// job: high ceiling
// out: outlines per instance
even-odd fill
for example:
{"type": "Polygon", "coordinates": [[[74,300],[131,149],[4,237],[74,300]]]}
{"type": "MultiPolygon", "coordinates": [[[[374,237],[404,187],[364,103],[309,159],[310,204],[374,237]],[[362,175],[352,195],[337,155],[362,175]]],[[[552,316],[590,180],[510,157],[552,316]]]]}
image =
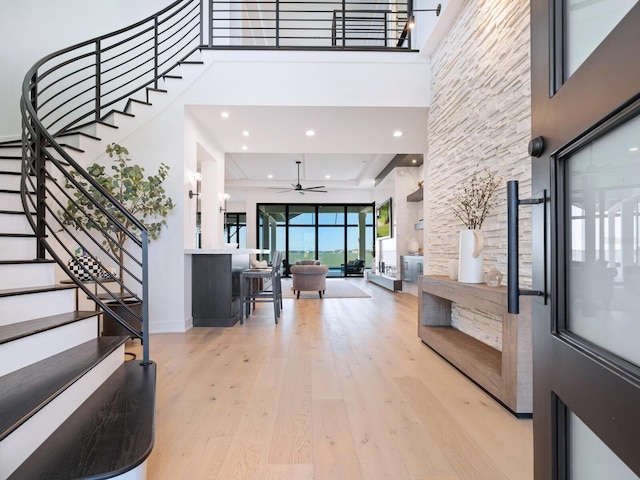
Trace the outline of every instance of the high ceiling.
{"type": "Polygon", "coordinates": [[[303,187],[325,185],[329,188],[370,188],[375,178],[397,154],[424,153],[427,147],[426,130],[428,109],[411,107],[310,107],[288,106],[193,106],[188,109],[195,119],[210,132],[212,137],[226,153],[226,188],[289,187],[297,181],[297,161],[301,161],[300,177],[303,187]],[[310,129],[315,133],[312,137],[306,134],[310,129]],[[402,136],[393,136],[396,131],[402,132],[402,136]],[[229,115],[223,118],[223,111],[229,115]]]}

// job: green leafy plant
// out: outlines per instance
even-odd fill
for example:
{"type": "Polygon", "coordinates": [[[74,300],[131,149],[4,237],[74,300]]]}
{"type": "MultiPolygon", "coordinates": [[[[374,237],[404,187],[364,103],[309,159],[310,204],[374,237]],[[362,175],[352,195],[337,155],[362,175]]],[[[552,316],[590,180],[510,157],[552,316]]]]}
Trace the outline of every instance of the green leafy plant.
{"type": "MultiPolygon", "coordinates": [[[[164,219],[175,206],[172,200],[166,194],[163,184],[168,175],[169,167],[161,163],[156,175],[145,177],[143,167],[130,163],[129,152],[124,146],[113,143],[106,147],[107,156],[113,160],[110,173],[107,167],[94,162],[86,170],[105,190],[131,213],[149,231],[149,240],[157,239],[166,223],[164,219]]],[[[122,281],[124,256],[123,248],[128,238],[125,232],[113,222],[67,179],[66,188],[75,189],[63,215],[63,223],[77,229],[98,230],[104,238],[102,243],[118,260],[120,266],[118,276],[122,281]]],[[[92,197],[96,198],[117,221],[127,229],[135,232],[137,229],[131,220],[106,199],[104,195],[86,181],[76,172],[71,173],[82,187],[86,189],[92,197]]]]}
{"type": "Polygon", "coordinates": [[[495,193],[502,180],[501,179],[485,169],[483,172],[475,171],[469,181],[459,192],[454,198],[451,205],[454,215],[462,221],[468,229],[480,229],[489,212],[497,205],[498,200],[495,196],[495,193]]]}

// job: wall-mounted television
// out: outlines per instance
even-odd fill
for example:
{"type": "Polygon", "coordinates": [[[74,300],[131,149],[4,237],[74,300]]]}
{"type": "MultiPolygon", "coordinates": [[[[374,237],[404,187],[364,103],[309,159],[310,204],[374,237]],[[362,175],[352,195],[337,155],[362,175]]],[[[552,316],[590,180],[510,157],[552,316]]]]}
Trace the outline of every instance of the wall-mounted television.
{"type": "Polygon", "coordinates": [[[392,238],[392,199],[390,198],[376,206],[376,239],[392,238]]]}

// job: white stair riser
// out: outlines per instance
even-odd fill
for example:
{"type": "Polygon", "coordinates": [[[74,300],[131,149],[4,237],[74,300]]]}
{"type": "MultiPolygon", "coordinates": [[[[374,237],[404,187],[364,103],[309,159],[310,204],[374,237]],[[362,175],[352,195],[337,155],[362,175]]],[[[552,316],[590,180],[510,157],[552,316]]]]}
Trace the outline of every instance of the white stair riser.
{"type": "Polygon", "coordinates": [[[4,375],[39,361],[97,337],[98,321],[96,316],[29,336],[0,345],[0,376],[4,375]]]}
{"type": "Polygon", "coordinates": [[[43,317],[69,312],[75,310],[76,290],[73,289],[62,290],[28,294],[0,297],[0,325],[6,325],[43,317]]]}
{"type": "Polygon", "coordinates": [[[0,232],[5,233],[9,233],[32,234],[33,231],[25,215],[7,214],[0,214],[0,232]]]}
{"type": "Polygon", "coordinates": [[[5,479],[72,414],[124,361],[124,346],[122,346],[58,396],[0,443],[0,478],[5,479]]]}
{"type": "MultiPolygon", "coordinates": [[[[6,160],[8,159],[0,159],[0,170],[4,171],[15,172],[21,172],[22,161],[14,159],[6,160]]],[[[21,151],[14,154],[10,154],[3,152],[4,155],[18,156],[21,155],[21,151]]]]}
{"type": "Polygon", "coordinates": [[[89,135],[97,137],[101,139],[100,142],[106,146],[107,143],[110,143],[104,138],[111,138],[112,135],[117,134],[117,129],[103,125],[99,124],[90,124],[80,129],[83,132],[89,135]]]}
{"type": "MultiPolygon", "coordinates": [[[[17,175],[12,175],[0,174],[0,189],[19,189],[20,185],[21,177],[17,175]]],[[[2,165],[0,165],[0,168],[2,168],[2,165]]]]}
{"type": "Polygon", "coordinates": [[[0,192],[0,204],[3,210],[22,211],[23,209],[20,195],[16,193],[8,193],[0,192]]]}
{"type": "Polygon", "coordinates": [[[37,255],[37,240],[34,238],[6,237],[0,237],[0,260],[16,260],[34,259],[37,255]]]}
{"type": "Polygon", "coordinates": [[[0,290],[6,289],[32,287],[47,285],[51,285],[55,283],[54,277],[55,271],[54,263],[30,263],[28,264],[0,264],[0,290]]]}
{"type": "Polygon", "coordinates": [[[145,460],[144,462],[134,469],[117,476],[111,478],[121,480],[147,480],[147,461],[145,460]]]}

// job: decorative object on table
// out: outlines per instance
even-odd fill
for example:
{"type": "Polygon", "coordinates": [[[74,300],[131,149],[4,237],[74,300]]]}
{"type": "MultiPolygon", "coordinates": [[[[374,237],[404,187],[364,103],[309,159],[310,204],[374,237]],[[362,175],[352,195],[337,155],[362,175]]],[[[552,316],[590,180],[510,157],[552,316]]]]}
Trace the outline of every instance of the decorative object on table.
{"type": "MultiPolygon", "coordinates": [[[[149,230],[149,241],[157,238],[166,222],[164,219],[174,207],[174,203],[166,194],[163,184],[168,174],[169,167],[161,163],[156,175],[144,177],[144,168],[138,165],[130,165],[129,151],[124,147],[114,143],[106,146],[106,154],[114,161],[109,174],[107,167],[96,163],[88,166],[86,170],[103,188],[119,202],[149,230]]],[[[124,246],[127,240],[126,234],[115,227],[105,214],[95,208],[83,194],[76,192],[73,200],[69,201],[64,212],[64,223],[80,230],[98,230],[104,238],[102,244],[117,260],[119,265],[117,277],[122,284],[124,257],[124,246]],[[91,216],[86,215],[86,210],[91,211],[91,216]]],[[[132,229],[131,221],[106,202],[105,208],[128,230],[132,229]]],[[[101,198],[102,194],[96,188],[85,181],[75,172],[71,172],[77,182],[94,197],[101,198]]],[[[65,187],[71,189],[76,188],[68,179],[65,187]]]]}
{"type": "Polygon", "coordinates": [[[485,281],[488,286],[493,287],[498,287],[502,284],[503,275],[497,268],[493,267],[489,271],[485,273],[485,281]]]}
{"type": "Polygon", "coordinates": [[[419,250],[420,247],[418,241],[415,237],[412,237],[408,239],[407,246],[408,252],[411,254],[417,254],[419,250]]]}
{"type": "Polygon", "coordinates": [[[458,278],[458,263],[459,263],[457,259],[451,259],[453,260],[449,260],[448,267],[448,277],[452,280],[457,280],[458,278]]]}
{"type": "Polygon", "coordinates": [[[498,200],[495,196],[496,189],[501,184],[501,179],[485,169],[483,172],[475,171],[468,182],[454,198],[451,207],[455,216],[463,222],[467,229],[460,231],[458,281],[465,283],[484,283],[482,252],[484,247],[484,241],[480,229],[489,212],[497,205],[498,200]]]}

